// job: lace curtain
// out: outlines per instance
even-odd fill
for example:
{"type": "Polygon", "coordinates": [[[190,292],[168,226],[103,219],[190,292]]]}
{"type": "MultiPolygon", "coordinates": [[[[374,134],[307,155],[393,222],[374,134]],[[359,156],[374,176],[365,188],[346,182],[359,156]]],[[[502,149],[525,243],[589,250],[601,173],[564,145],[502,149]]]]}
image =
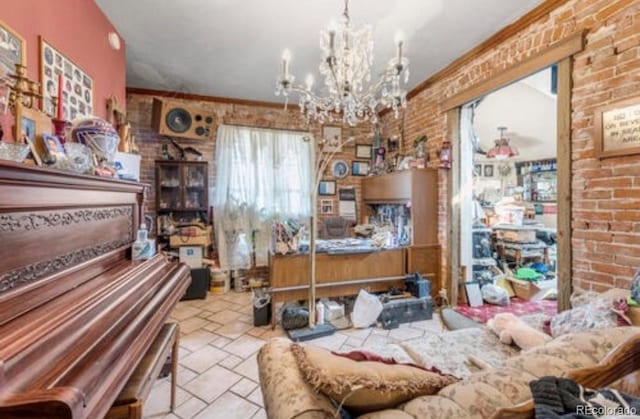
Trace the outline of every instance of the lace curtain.
{"type": "Polygon", "coordinates": [[[303,140],[307,133],[222,125],[218,128],[216,144],[216,176],[214,202],[214,215],[217,246],[222,269],[238,269],[251,267],[251,252],[255,241],[256,266],[267,265],[271,234],[271,222],[274,217],[291,217],[296,218],[309,217],[312,180],[311,162],[313,158],[312,142],[303,140]]]}

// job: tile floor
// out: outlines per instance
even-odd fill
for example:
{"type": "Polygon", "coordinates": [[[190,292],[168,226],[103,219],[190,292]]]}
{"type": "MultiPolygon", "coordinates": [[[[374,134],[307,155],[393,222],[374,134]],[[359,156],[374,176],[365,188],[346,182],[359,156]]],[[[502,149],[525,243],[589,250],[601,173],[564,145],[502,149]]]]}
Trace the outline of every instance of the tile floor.
{"type": "MultiPolygon", "coordinates": [[[[144,418],[183,419],[250,419],[266,418],[259,382],[256,353],[267,340],[276,336],[287,336],[280,326],[271,331],[270,326],[253,327],[253,312],[250,293],[236,293],[232,291],[222,295],[209,295],[206,300],[180,301],[170,317],[180,323],[181,333],[175,412],[169,412],[170,381],[168,377],[157,381],[144,407],[144,418]]],[[[412,339],[428,333],[441,332],[442,326],[435,314],[433,320],[402,324],[400,328],[389,331],[380,328],[350,329],[339,331],[332,335],[312,340],[307,343],[333,350],[346,351],[366,346],[412,339]]]]}

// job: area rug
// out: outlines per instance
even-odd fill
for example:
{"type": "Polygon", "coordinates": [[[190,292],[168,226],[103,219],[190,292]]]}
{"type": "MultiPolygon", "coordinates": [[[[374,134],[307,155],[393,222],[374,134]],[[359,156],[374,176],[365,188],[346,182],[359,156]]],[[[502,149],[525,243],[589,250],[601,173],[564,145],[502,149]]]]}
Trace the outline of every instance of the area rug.
{"type": "Polygon", "coordinates": [[[551,316],[557,314],[557,302],[553,300],[544,300],[530,301],[521,299],[517,297],[513,297],[509,306],[499,306],[490,304],[486,304],[476,307],[471,307],[466,304],[459,305],[453,309],[466,317],[481,323],[485,323],[494,316],[499,313],[512,313],[517,316],[528,314],[541,313],[547,314],[551,316]]]}

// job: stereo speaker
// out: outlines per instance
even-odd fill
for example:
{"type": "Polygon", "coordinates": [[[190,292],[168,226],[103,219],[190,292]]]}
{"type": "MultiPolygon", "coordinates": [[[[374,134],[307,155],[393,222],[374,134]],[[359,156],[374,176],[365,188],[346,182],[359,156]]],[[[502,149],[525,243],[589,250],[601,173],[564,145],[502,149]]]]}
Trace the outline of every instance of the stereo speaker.
{"type": "Polygon", "coordinates": [[[181,103],[153,98],[152,126],[159,134],[174,137],[206,140],[210,139],[214,128],[214,113],[181,103]]]}

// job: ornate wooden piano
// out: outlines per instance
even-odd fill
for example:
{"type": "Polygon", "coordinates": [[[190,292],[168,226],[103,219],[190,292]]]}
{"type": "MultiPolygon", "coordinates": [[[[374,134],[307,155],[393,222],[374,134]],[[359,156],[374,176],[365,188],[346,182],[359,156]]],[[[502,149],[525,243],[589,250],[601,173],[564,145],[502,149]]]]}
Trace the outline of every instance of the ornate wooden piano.
{"type": "Polygon", "coordinates": [[[145,185],[109,179],[77,175],[0,161],[0,418],[100,418],[105,415],[189,284],[189,270],[185,265],[168,263],[159,255],[148,261],[130,261],[129,253],[139,223],[145,185]]]}

